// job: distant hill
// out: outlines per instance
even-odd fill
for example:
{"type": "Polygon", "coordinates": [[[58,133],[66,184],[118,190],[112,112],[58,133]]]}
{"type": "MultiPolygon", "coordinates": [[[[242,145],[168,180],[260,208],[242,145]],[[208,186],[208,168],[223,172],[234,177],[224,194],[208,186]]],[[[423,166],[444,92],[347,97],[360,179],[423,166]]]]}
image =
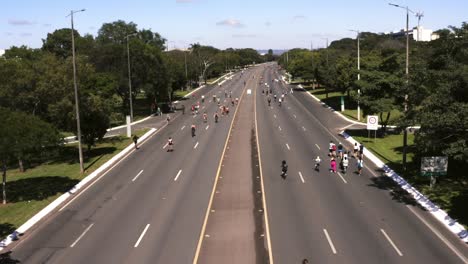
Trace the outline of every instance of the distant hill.
{"type": "MultiPolygon", "coordinates": [[[[273,49],[273,54],[276,55],[280,55],[288,50],[279,50],[273,49]]],[[[257,50],[258,53],[262,54],[266,54],[268,53],[268,49],[264,50],[263,49],[261,50],[257,50]]]]}

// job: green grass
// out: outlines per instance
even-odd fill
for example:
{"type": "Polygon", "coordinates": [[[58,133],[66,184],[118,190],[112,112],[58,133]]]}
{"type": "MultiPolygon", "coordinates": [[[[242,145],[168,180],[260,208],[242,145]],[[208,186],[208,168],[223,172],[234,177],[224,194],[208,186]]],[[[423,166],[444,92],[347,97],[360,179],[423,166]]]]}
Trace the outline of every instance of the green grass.
{"type": "Polygon", "coordinates": [[[185,96],[190,92],[192,91],[186,90],[176,90],[174,93],[174,100],[179,100],[183,98],[185,96]]]}
{"type": "MultiPolygon", "coordinates": [[[[59,155],[54,159],[43,163],[27,170],[23,173],[19,172],[16,167],[7,171],[7,182],[6,187],[7,201],[7,205],[0,205],[0,240],[5,237],[50,203],[62,194],[70,189],[82,179],[91,173],[119,152],[133,142],[130,138],[123,137],[107,138],[99,143],[88,153],[84,151],[85,159],[84,166],[86,170],[85,174],[81,175],[79,171],[78,152],[76,144],[71,144],[61,147],[59,155]]],[[[149,130],[146,129],[135,132],[139,137],[149,130]]]]}
{"type": "Polygon", "coordinates": [[[368,139],[366,130],[353,131],[348,131],[356,140],[363,143],[371,152],[375,154],[384,162],[401,175],[417,189],[423,193],[448,213],[451,217],[456,219],[468,229],[468,213],[466,209],[468,202],[468,182],[462,176],[465,170],[455,164],[449,164],[449,168],[448,175],[438,179],[438,181],[434,188],[429,188],[429,177],[420,176],[419,167],[419,162],[413,162],[414,154],[414,134],[408,134],[407,174],[402,174],[403,169],[402,164],[402,152],[403,134],[392,134],[382,138],[376,137],[375,143],[371,133],[371,137],[368,139]]]}

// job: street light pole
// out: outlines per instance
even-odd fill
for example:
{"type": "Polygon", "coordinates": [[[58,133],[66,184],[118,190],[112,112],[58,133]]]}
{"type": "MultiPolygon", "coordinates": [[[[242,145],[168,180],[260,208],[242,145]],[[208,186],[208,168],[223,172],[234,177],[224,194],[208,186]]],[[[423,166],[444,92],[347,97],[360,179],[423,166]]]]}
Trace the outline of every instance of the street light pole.
{"type": "MultiPolygon", "coordinates": [[[[357,33],[357,67],[358,71],[357,78],[358,82],[360,79],[360,31],[358,30],[349,30],[357,33]]],[[[360,121],[360,89],[358,89],[358,93],[357,108],[357,120],[360,121]]]]}
{"type": "Polygon", "coordinates": [[[134,33],[126,36],[127,44],[127,50],[128,68],[128,73],[129,91],[129,95],[130,113],[130,119],[132,123],[133,121],[133,104],[132,93],[131,70],[130,60],[129,41],[129,37],[132,36],[136,35],[138,33],[134,33]]]}
{"type": "MultiPolygon", "coordinates": [[[[406,33],[405,31],[406,37],[406,63],[405,67],[406,81],[407,90],[408,89],[409,79],[409,12],[414,13],[414,12],[410,10],[408,6],[402,6],[395,4],[389,3],[389,5],[404,9],[406,10],[406,33]]],[[[403,171],[406,172],[407,152],[407,136],[408,138],[406,123],[404,127],[403,148],[403,155],[402,159],[403,171]]],[[[408,94],[406,91],[404,98],[404,111],[406,115],[408,111],[408,94]]]]}
{"type": "Polygon", "coordinates": [[[78,143],[79,155],[80,169],[80,173],[84,173],[84,166],[83,159],[82,144],[80,121],[79,100],[77,83],[76,76],[76,62],[75,53],[74,30],[74,26],[73,15],[74,13],[83,12],[85,11],[85,9],[81,9],[81,10],[74,11],[70,11],[71,22],[72,52],[73,75],[74,86],[75,100],[76,119],[77,123],[77,133],[78,143]]]}

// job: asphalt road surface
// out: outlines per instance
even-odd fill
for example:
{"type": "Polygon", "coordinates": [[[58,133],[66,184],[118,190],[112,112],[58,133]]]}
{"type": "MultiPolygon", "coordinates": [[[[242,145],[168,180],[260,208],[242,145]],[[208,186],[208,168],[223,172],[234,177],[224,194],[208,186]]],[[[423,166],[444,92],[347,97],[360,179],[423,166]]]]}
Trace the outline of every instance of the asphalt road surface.
{"type": "MultiPolygon", "coordinates": [[[[187,106],[185,115],[176,112],[171,121],[105,174],[73,196],[49,216],[5,250],[10,252],[11,263],[278,263],[300,263],[306,257],[310,263],[467,263],[468,248],[402,193],[369,162],[364,158],[365,168],[361,177],[354,173],[355,161],[351,157],[349,171],[345,173],[329,173],[328,142],[343,140],[337,135],[341,129],[350,125],[302,91],[290,93],[290,87],[273,79],[280,79],[277,66],[271,63],[257,66],[236,75],[221,86],[209,86],[198,92],[195,97],[184,102],[187,106]],[[269,108],[264,90],[266,81],[276,94],[288,92],[281,107],[274,100],[269,108]],[[213,114],[220,107],[212,101],[213,94],[222,99],[219,103],[229,105],[230,114],[214,122],[213,114]],[[189,106],[199,99],[203,93],[206,98],[198,115],[190,115],[189,106]],[[289,166],[287,179],[280,178],[281,160],[286,160],[289,166]],[[232,91],[232,99],[241,98],[239,105],[232,107],[229,96],[225,98],[225,91],[232,91]],[[313,169],[315,156],[320,156],[323,160],[319,173],[313,169]],[[171,136],[175,143],[173,152],[168,152],[167,140],[171,136]],[[191,124],[196,124],[196,136],[192,137],[190,131],[191,124]],[[204,123],[202,115],[206,110],[209,120],[204,123]]],[[[155,125],[163,125],[159,120],[155,125]]]]}

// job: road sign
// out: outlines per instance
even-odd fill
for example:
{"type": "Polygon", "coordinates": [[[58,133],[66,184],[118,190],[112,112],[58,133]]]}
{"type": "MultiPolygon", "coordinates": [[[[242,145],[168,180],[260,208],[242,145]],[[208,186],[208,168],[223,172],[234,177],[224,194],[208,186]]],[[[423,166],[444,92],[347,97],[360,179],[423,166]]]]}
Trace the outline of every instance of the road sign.
{"type": "Polygon", "coordinates": [[[371,115],[367,116],[367,130],[378,130],[378,116],[369,116],[371,115]]]}
{"type": "Polygon", "coordinates": [[[440,156],[436,157],[422,157],[421,164],[421,175],[424,176],[442,176],[447,174],[448,161],[448,157],[444,156],[440,156]]]}

